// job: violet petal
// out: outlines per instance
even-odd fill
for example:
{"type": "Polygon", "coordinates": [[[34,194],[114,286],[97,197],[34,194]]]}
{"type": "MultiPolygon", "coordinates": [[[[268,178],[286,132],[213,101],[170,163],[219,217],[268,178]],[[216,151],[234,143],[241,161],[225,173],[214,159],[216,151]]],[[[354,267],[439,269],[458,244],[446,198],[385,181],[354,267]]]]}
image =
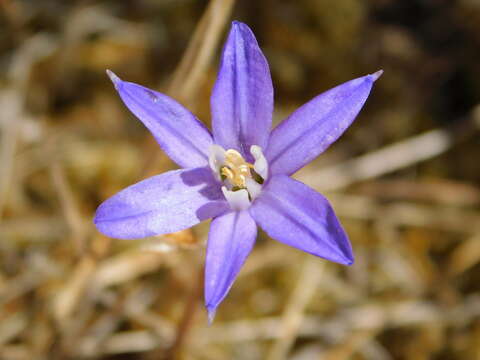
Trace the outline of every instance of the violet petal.
{"type": "Polygon", "coordinates": [[[107,71],[119,94],[125,104],[134,115],[148,128],[167,155],[180,166],[186,168],[202,167],[208,165],[208,150],[212,142],[212,137],[209,131],[193,114],[180,104],[171,98],[165,95],[134,83],[123,81],[110,71],[107,71]]]}
{"type": "Polygon", "coordinates": [[[250,145],[258,145],[265,149],[271,126],[273,106],[273,87],[268,64],[252,32],[247,25],[234,21],[224,48],[218,75],[211,97],[212,121],[213,132],[216,143],[227,149],[233,148],[241,152],[245,156],[250,159],[250,145]]]}
{"type": "Polygon", "coordinates": [[[314,159],[340,137],[353,121],[363,106],[371,90],[374,81],[380,76],[381,72],[376,73],[349,81],[321,94],[299,108],[272,131],[269,141],[269,145],[266,152],[266,156],[269,162],[271,174],[292,174],[314,159]]]}
{"type": "Polygon", "coordinates": [[[205,303],[211,320],[217,307],[227,294],[240,270],[251,250],[254,244],[257,232],[257,227],[247,210],[237,212],[233,211],[213,219],[210,229],[207,247],[205,271],[205,303]]]}
{"type": "Polygon", "coordinates": [[[249,210],[252,216],[260,227],[271,237],[281,242],[325,259],[350,266],[354,260],[351,247],[347,236],[327,199],[320,194],[304,184],[285,175],[275,175],[269,182],[263,190],[261,195],[255,200],[249,210]]]}
{"type": "Polygon", "coordinates": [[[219,185],[214,178],[209,168],[197,168],[170,171],[147,179],[128,187],[105,201],[98,208],[96,212],[94,222],[101,233],[111,237],[123,239],[133,239],[179,231],[192,226],[202,221],[228,211],[229,207],[224,198],[219,185]]]}

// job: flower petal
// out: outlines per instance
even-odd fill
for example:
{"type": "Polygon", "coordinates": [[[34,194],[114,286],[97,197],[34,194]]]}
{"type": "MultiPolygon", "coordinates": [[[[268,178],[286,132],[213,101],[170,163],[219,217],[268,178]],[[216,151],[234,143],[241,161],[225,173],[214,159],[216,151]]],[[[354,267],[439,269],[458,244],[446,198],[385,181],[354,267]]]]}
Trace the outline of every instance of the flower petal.
{"type": "Polygon", "coordinates": [[[260,227],[271,237],[281,242],[317,256],[342,264],[351,265],[354,260],[350,243],[329,202],[322,195],[300,182],[283,175],[278,175],[273,177],[263,190],[261,195],[255,200],[249,210],[252,216],[260,227]]]}
{"type": "Polygon", "coordinates": [[[383,72],[379,72],[349,81],[321,94],[299,108],[272,131],[266,153],[272,175],[279,174],[292,174],[314,159],[340,137],[353,121],[363,106],[371,90],[373,83],[383,72]]]}
{"type": "Polygon", "coordinates": [[[123,81],[110,71],[106,70],[124,103],[135,116],[148,128],[167,155],[180,166],[186,168],[201,167],[208,164],[208,150],[212,142],[212,137],[208,129],[189,111],[170,97],[133,83],[123,81]]]}
{"type": "Polygon", "coordinates": [[[210,229],[207,247],[205,271],[205,303],[209,314],[209,318],[212,319],[217,307],[227,294],[240,270],[251,250],[254,244],[257,232],[256,224],[247,211],[233,211],[213,219],[210,229]]]}
{"type": "Polygon", "coordinates": [[[209,168],[196,168],[171,171],[144,180],[121,191],[101,204],[97,210],[94,221],[99,231],[110,237],[125,239],[133,239],[179,231],[194,225],[204,220],[222,214],[230,209],[223,196],[219,184],[215,181],[209,168]]]}
{"type": "Polygon", "coordinates": [[[268,63],[259,47],[254,35],[247,25],[234,21],[224,48],[217,80],[215,84],[211,98],[212,124],[215,142],[227,149],[233,148],[241,152],[244,157],[251,158],[250,149],[251,145],[258,145],[265,149],[267,144],[272,119],[273,105],[273,88],[268,63]]]}

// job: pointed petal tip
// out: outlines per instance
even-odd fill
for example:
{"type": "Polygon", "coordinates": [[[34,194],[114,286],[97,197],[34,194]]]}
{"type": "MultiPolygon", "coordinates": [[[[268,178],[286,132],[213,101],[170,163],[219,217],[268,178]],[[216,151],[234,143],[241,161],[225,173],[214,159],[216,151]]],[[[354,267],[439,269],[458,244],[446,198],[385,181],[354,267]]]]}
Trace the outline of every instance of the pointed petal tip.
{"type": "Polygon", "coordinates": [[[351,266],[353,265],[355,261],[354,257],[352,253],[343,253],[345,252],[338,253],[330,257],[326,257],[322,255],[324,254],[318,253],[310,252],[312,255],[317,256],[328,261],[332,261],[338,264],[346,266],[351,266]]]}
{"type": "Polygon", "coordinates": [[[324,255],[320,253],[306,251],[308,252],[315,256],[317,256],[328,261],[331,261],[341,265],[347,266],[351,266],[353,265],[355,261],[353,253],[340,250],[341,251],[329,257],[325,257],[324,255]]]}
{"type": "Polygon", "coordinates": [[[208,324],[210,327],[213,323],[216,313],[216,308],[208,306],[207,305],[208,319],[208,324]]]}
{"type": "Polygon", "coordinates": [[[239,21],[235,20],[233,21],[232,21],[231,25],[233,26],[231,27],[238,26],[245,26],[245,24],[239,21]]]}
{"type": "Polygon", "coordinates": [[[115,86],[121,82],[121,80],[115,73],[108,69],[107,68],[106,73],[115,86]]]}
{"type": "Polygon", "coordinates": [[[249,34],[254,37],[253,33],[249,26],[246,24],[242,22],[234,20],[231,24],[231,30],[229,31],[238,31],[242,34],[246,34],[245,33],[249,34]]]}
{"type": "Polygon", "coordinates": [[[379,77],[381,77],[384,71],[381,69],[374,73],[369,75],[369,78],[373,81],[371,82],[375,82],[379,77]]]}
{"type": "MultiPolygon", "coordinates": [[[[339,263],[346,266],[350,266],[354,264],[355,260],[355,259],[351,246],[348,246],[348,249],[343,249],[343,250],[340,255],[340,260],[337,262],[339,263]]],[[[349,242],[348,238],[347,241],[349,242]]]]}

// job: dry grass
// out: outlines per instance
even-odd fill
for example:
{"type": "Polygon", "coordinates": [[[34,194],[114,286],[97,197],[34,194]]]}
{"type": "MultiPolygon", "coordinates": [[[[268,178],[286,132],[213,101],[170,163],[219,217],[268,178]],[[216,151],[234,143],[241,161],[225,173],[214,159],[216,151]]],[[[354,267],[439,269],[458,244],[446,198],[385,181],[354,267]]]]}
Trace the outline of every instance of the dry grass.
{"type": "Polygon", "coordinates": [[[47,1],[0,0],[0,281],[0,358],[5,360],[42,359],[354,359],[365,360],[480,359],[480,176],[478,132],[480,121],[479,6],[472,1],[446,2],[374,2],[301,0],[297,2],[213,0],[208,3],[191,1],[47,1]],[[232,16],[252,25],[270,62],[276,91],[276,122],[317,93],[340,82],[384,68],[385,72],[356,123],[332,149],[296,176],[304,182],[327,193],[349,234],[356,254],[356,265],[346,268],[297,252],[262,235],[230,294],[219,309],[214,324],[208,328],[202,302],[202,268],[208,223],[174,234],[127,243],[98,235],[91,221],[96,206],[113,193],[142,178],[174,167],[147,133],[124,108],[103,71],[108,67],[130,80],[165,91],[187,105],[206,122],[209,118],[208,97],[214,80],[220,45],[232,16]]]}

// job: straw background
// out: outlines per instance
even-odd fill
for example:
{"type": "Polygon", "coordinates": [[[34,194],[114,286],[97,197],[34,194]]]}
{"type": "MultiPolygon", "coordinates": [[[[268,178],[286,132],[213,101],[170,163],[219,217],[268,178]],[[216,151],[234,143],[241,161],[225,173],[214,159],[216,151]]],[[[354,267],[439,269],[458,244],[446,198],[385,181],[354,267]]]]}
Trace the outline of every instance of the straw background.
{"type": "Polygon", "coordinates": [[[103,0],[0,0],[0,360],[98,359],[168,359],[419,360],[480,359],[480,39],[480,2],[473,0],[334,0],[235,0],[103,0]],[[327,262],[275,242],[261,232],[254,250],[228,296],[218,310],[214,324],[208,328],[202,295],[202,272],[208,223],[174,234],[136,241],[108,239],[97,232],[91,222],[96,207],[115,192],[148,176],[176,168],[145,129],[122,104],[104,71],[109,68],[123,78],[169,94],[191,109],[206,125],[210,123],[209,94],[215,79],[222,44],[232,18],[245,22],[253,29],[270,64],[275,90],[275,124],[314,96],[338,84],[383,68],[384,72],[355,123],[338,142],[295,176],[330,198],[352,242],[357,262],[350,268],[327,262]]]}

